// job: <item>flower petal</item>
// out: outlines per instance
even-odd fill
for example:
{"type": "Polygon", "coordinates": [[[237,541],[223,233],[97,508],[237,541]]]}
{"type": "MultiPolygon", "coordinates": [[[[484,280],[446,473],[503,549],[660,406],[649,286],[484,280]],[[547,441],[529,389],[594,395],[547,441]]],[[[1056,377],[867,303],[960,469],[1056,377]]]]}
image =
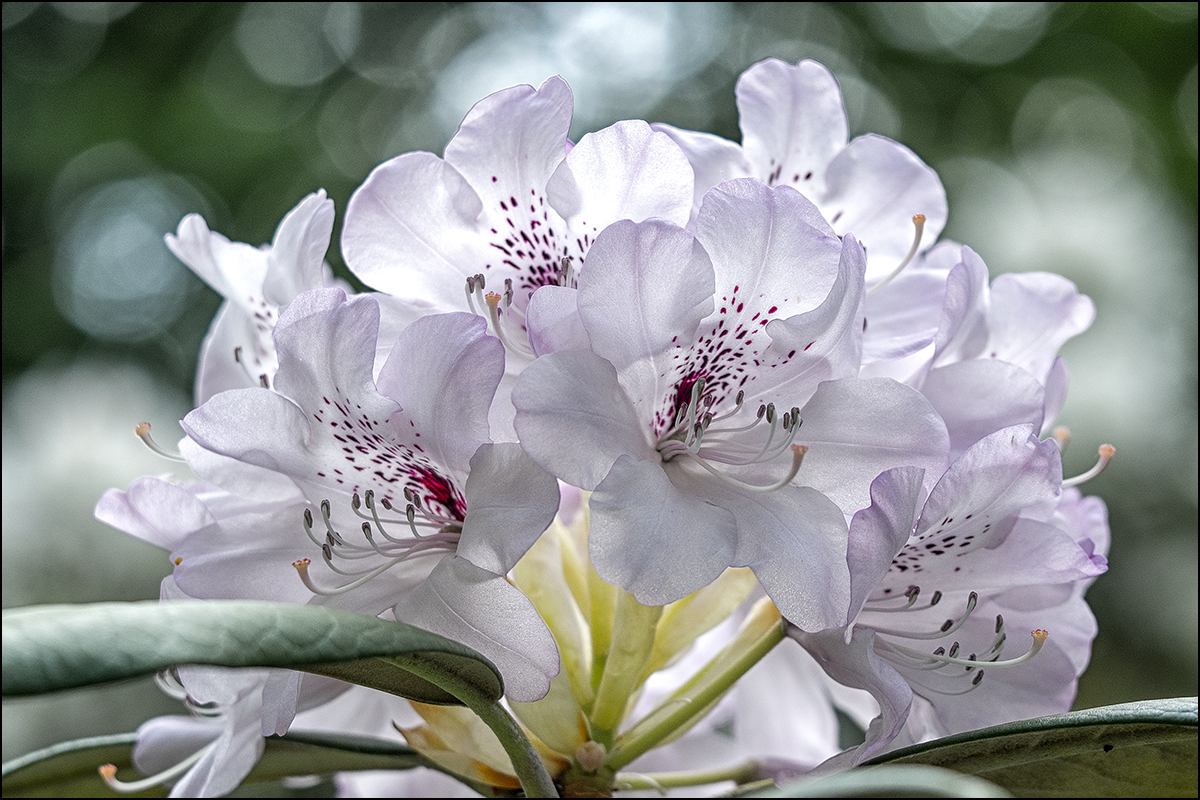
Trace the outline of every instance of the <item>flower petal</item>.
{"type": "Polygon", "coordinates": [[[679,600],[714,581],[731,563],[736,549],[737,523],[729,511],[705,501],[705,497],[679,490],[671,481],[659,463],[621,455],[590,498],[591,522],[589,549],[596,570],[604,580],[627,589],[642,605],[661,605],[679,600]]]}
{"type": "Polygon", "coordinates": [[[920,390],[945,422],[951,441],[951,459],[956,458],[977,441],[1002,428],[1025,423],[1041,428],[1045,395],[1044,389],[1033,376],[1020,366],[999,360],[981,359],[952,364],[930,370],[920,390]]]}
{"type": "Polygon", "coordinates": [[[551,177],[546,187],[547,199],[577,234],[592,238],[612,222],[625,219],[639,221],[654,217],[685,226],[690,215],[693,196],[693,171],[683,153],[667,135],[653,131],[648,124],[640,120],[621,121],[598,132],[584,135],[551,177]]]}
{"type": "Polygon", "coordinates": [[[402,331],[377,378],[377,391],[398,403],[403,410],[397,426],[409,425],[419,434],[421,450],[436,463],[464,475],[479,443],[488,440],[488,412],[505,367],[504,347],[499,340],[487,334],[487,324],[482,317],[465,312],[422,316],[402,331]]]}
{"type": "Polygon", "coordinates": [[[793,186],[814,200],[823,193],[826,168],[837,153],[847,145],[848,125],[839,87],[831,72],[816,61],[805,60],[794,66],[777,59],[767,59],[746,70],[738,80],[736,91],[744,149],[758,176],[771,185],[782,183],[793,186]]]}
{"type": "Polygon", "coordinates": [[[801,412],[802,425],[795,440],[809,448],[797,480],[822,492],[850,514],[870,503],[869,484],[881,472],[899,466],[915,466],[925,469],[927,477],[940,475],[946,463],[949,440],[944,424],[925,398],[913,389],[890,379],[849,379],[823,382],[801,412]]]}
{"type": "Polygon", "coordinates": [[[647,427],[641,423],[611,364],[593,353],[584,351],[562,351],[541,357],[526,367],[513,390],[512,398],[517,410],[515,426],[523,446],[538,463],[558,478],[586,490],[596,489],[618,457],[627,453],[640,460],[659,460],[649,440],[647,427]]]}
{"type": "Polygon", "coordinates": [[[553,638],[529,600],[502,576],[477,567],[463,557],[451,556],[441,560],[427,579],[401,599],[395,608],[397,620],[435,632],[476,649],[496,665],[504,679],[506,698],[520,702],[529,702],[544,696],[549,689],[550,679],[559,671],[559,657],[553,638]]]}
{"type": "Polygon", "coordinates": [[[827,171],[825,191],[817,203],[840,235],[853,231],[869,252],[868,281],[874,281],[891,273],[903,260],[910,249],[915,233],[912,217],[919,214],[925,217],[922,242],[931,243],[940,235],[949,213],[945,191],[937,174],[906,147],[882,136],[866,135],[854,140],[832,160],[827,171]]]}
{"type": "Polygon", "coordinates": [[[482,444],[470,461],[470,474],[466,481],[465,494],[468,512],[456,553],[480,567],[498,574],[506,574],[552,522],[559,503],[558,483],[515,443],[482,444]]]}
{"type": "Polygon", "coordinates": [[[329,245],[334,223],[334,205],[322,189],[307,196],[285,216],[277,228],[267,260],[269,264],[262,285],[262,292],[267,301],[279,306],[285,306],[303,291],[321,287],[325,284],[324,257],[329,245]]]}

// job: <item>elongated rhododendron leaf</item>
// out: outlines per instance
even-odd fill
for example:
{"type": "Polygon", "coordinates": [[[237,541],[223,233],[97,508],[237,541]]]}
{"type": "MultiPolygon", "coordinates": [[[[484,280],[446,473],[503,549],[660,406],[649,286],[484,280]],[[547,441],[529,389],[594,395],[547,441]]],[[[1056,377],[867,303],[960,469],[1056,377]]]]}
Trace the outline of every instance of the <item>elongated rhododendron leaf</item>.
{"type": "Polygon", "coordinates": [[[411,672],[454,674],[494,700],[503,695],[503,684],[496,668],[472,649],[432,633],[397,622],[321,607],[250,601],[148,602],[42,606],[5,611],[3,617],[3,692],[6,697],[31,695],[133,677],[182,663],[233,667],[284,667],[322,674],[428,703],[457,704],[455,696],[411,672]]]}
{"type": "Polygon", "coordinates": [[[921,764],[937,766],[984,778],[1020,797],[1070,796],[1114,797],[1195,796],[1197,789],[1197,699],[1193,697],[1142,701],[1048,716],[973,731],[906,748],[872,759],[869,764],[921,764]]]}

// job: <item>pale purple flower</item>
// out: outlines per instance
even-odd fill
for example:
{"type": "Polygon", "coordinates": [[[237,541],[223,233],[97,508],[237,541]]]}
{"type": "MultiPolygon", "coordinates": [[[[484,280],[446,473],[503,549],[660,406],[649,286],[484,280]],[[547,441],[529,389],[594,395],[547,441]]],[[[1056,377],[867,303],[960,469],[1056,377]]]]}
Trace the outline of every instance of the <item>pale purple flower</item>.
{"type": "Polygon", "coordinates": [[[186,532],[161,536],[179,561],[178,584],[195,597],[243,597],[324,603],[374,615],[394,607],[397,618],[474,646],[496,661],[514,698],[540,697],[559,664],[553,641],[531,605],[502,577],[551,521],[559,498],[555,482],[515,445],[489,443],[487,411],[503,370],[503,345],[485,333],[485,321],[462,313],[420,318],[402,332],[376,380],[373,376],[379,309],[373,296],[346,297],[338,288],[299,295],[281,316],[274,335],[280,363],[273,389],[234,389],[215,396],[183,420],[197,453],[202,447],[223,457],[208,465],[227,489],[249,474],[272,476],[260,509],[244,494],[213,493],[221,508],[207,507],[198,495],[190,506],[186,490],[150,484],[104,500],[102,512],[130,531],[188,505],[186,532]],[[319,557],[305,588],[288,564],[306,556],[319,557]],[[306,503],[279,491],[279,482],[299,488],[306,503]]]}
{"type": "MultiPolygon", "coordinates": [[[[864,253],[852,235],[840,239],[811,203],[789,187],[770,188],[755,179],[726,183],[707,194],[693,235],[667,222],[616,223],[600,234],[581,270],[576,298],[578,330],[543,329],[532,312],[531,340],[544,355],[525,368],[513,392],[517,433],[534,459],[568,483],[593,491],[591,556],[601,577],[630,591],[644,604],[666,604],[706,585],[728,566],[751,566],[785,616],[811,631],[843,623],[848,586],[844,560],[847,514],[866,505],[869,481],[882,470],[905,463],[941,471],[947,446],[944,426],[919,393],[892,380],[857,381],[861,348],[864,253]]],[[[531,312],[536,310],[550,287],[535,294],[531,312]]]]}
{"type": "Polygon", "coordinates": [[[927,253],[923,263],[911,275],[906,272],[879,294],[874,316],[868,316],[868,329],[875,337],[877,360],[862,371],[863,376],[893,376],[920,390],[944,419],[949,430],[954,458],[985,436],[1004,427],[1027,423],[1044,432],[1050,429],[1066,396],[1067,371],[1058,351],[1067,340],[1087,330],[1095,316],[1094,303],[1065,278],[1049,273],[1002,274],[989,284],[988,268],[971,248],[943,243],[927,253]],[[941,306],[936,328],[931,328],[933,300],[941,306]],[[928,291],[922,300],[911,291],[924,283],[928,291]],[[933,292],[941,274],[946,276],[941,294],[933,292]],[[884,336],[890,336],[891,353],[884,353],[884,336]],[[902,330],[923,332],[905,339],[902,330]]]}
{"type": "Polygon", "coordinates": [[[737,81],[736,93],[743,139],[740,145],[708,133],[686,131],[660,123],[651,127],[668,134],[683,149],[696,172],[694,210],[696,214],[708,189],[732,178],[753,177],[769,184],[793,186],[814,203],[839,236],[851,232],[868,252],[866,278],[869,285],[880,281],[908,256],[914,240],[913,216],[925,215],[924,242],[935,241],[947,219],[946,195],[937,174],[902,144],[871,133],[848,142],[848,123],[838,82],[826,67],[808,59],[793,65],[771,58],[748,68],[737,81]]]}
{"type": "Polygon", "coordinates": [[[1108,533],[1102,505],[1092,498],[1083,502],[1072,488],[1064,495],[1058,444],[1052,440],[1038,442],[1031,425],[1017,425],[986,436],[951,465],[922,505],[920,471],[906,466],[885,472],[872,485],[872,506],[856,513],[850,527],[848,555],[852,587],[846,629],[791,633],[841,683],[872,692],[882,711],[869,728],[865,744],[830,761],[829,768],[850,766],[882,750],[903,732],[916,696],[922,699],[922,711],[912,728],[928,738],[1068,710],[1077,679],[1086,665],[1096,623],[1081,595],[1091,580],[1105,570],[1108,533]],[[1035,628],[1051,631],[1044,647],[1044,630],[1034,633],[1033,659],[1006,667],[1010,652],[1026,649],[1025,632],[1035,628]]]}
{"type": "Polygon", "coordinates": [[[564,80],[553,76],[538,89],[523,85],[500,91],[475,104],[447,146],[444,160],[426,152],[405,153],[378,166],[350,199],[341,243],[348,267],[366,284],[400,298],[423,312],[469,310],[489,315],[484,287],[502,302],[491,314],[496,331],[518,350],[526,350],[523,316],[530,294],[540,286],[571,282],[562,260],[582,261],[596,235],[614,220],[658,217],[684,224],[691,205],[693,178],[687,160],[666,135],[654,133],[644,121],[625,121],[585,136],[573,148],[567,137],[572,115],[572,96],[564,80]],[[513,317],[497,323],[500,315],[513,317]]]}
{"type": "Polygon", "coordinates": [[[202,216],[190,213],[180,221],[176,234],[166,234],[165,241],[172,252],[225,299],[210,327],[202,346],[197,375],[196,396],[198,405],[222,390],[270,384],[278,365],[272,334],[281,309],[302,291],[334,285],[335,281],[324,259],[334,223],[334,206],[322,189],[307,196],[281,220],[271,244],[258,247],[232,241],[208,228],[202,216]]]}

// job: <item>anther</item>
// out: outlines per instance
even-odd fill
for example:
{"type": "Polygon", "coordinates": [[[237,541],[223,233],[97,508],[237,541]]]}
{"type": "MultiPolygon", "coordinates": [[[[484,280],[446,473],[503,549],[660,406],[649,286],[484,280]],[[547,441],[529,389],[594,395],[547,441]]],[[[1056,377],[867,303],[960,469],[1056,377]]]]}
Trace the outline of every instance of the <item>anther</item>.
{"type": "Polygon", "coordinates": [[[156,443],[150,433],[151,427],[149,423],[143,422],[135,427],[135,433],[150,450],[163,457],[169,460],[181,462],[186,462],[186,459],[180,454],[166,450],[156,443]]]}
{"type": "Polygon", "coordinates": [[[926,217],[922,214],[918,214],[911,217],[915,230],[914,240],[907,254],[897,267],[889,275],[866,291],[868,296],[880,290],[894,279],[912,260],[917,253],[922,236],[926,217]]]}
{"type": "Polygon", "coordinates": [[[889,643],[891,647],[905,654],[916,658],[939,662],[943,664],[957,665],[973,670],[979,667],[983,663],[989,668],[1013,667],[1027,662],[1037,655],[1048,637],[1048,631],[1039,629],[1031,632],[1034,641],[1029,651],[1022,656],[1004,661],[998,661],[978,662],[972,653],[972,658],[964,659],[953,657],[957,650],[957,642],[948,655],[928,653],[889,643]]]}
{"type": "Polygon", "coordinates": [[[1069,441],[1071,435],[1069,429],[1064,426],[1057,426],[1052,430],[1051,435],[1059,447],[1060,452],[1064,450],[1069,441]]]}
{"type": "Polygon", "coordinates": [[[1098,449],[1099,458],[1097,462],[1091,469],[1084,473],[1073,478],[1063,480],[1062,487],[1073,487],[1081,484],[1099,475],[1104,469],[1115,454],[1115,448],[1110,444],[1102,444],[1098,449]]]}
{"type": "MultiPolygon", "coordinates": [[[[871,626],[879,632],[910,639],[936,639],[941,638],[959,629],[970,617],[978,604],[978,594],[972,590],[969,594],[964,612],[958,619],[946,619],[936,631],[916,632],[871,626]]],[[[871,612],[891,610],[907,610],[915,600],[915,595],[908,606],[897,609],[881,609],[871,608],[871,612]]],[[[940,592],[934,592],[937,600],[941,599],[940,592]]],[[[932,598],[930,604],[926,608],[934,606],[935,602],[932,598]]]]}
{"type": "Polygon", "coordinates": [[[129,794],[143,792],[170,782],[182,775],[208,753],[216,747],[220,739],[207,745],[178,763],[164,771],[137,781],[126,782],[116,778],[117,768],[114,764],[106,764],[98,768],[98,772],[106,785],[114,791],[124,794],[129,794]]]}

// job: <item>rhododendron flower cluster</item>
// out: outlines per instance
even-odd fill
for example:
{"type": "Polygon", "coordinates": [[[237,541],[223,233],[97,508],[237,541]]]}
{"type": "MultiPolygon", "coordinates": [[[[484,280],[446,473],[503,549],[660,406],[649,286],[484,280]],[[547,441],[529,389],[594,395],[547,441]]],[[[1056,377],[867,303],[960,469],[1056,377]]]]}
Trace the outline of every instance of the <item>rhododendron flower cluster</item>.
{"type": "MultiPolygon", "coordinates": [[[[1068,709],[1096,629],[1082,592],[1105,569],[1108,534],[1104,506],[1063,479],[1060,452],[1068,436],[1054,425],[1067,387],[1059,347],[1092,323],[1093,304],[1055,274],[990,276],[979,253],[938,237],[949,214],[938,175],[902,144],[872,134],[851,140],[836,78],[820,63],[769,60],[751,67],[737,83],[742,143],[634,119],[569,141],[572,93],[560,78],[494,93],[473,107],[443,154],[405,153],[377,167],[348,201],[340,246],[348,268],[374,292],[355,294],[323,265],[335,211],[321,190],[287,214],[269,248],[229,242],[193,214],[166,241],[179,257],[227,298],[201,350],[196,409],[186,416],[179,454],[202,480],[184,485],[149,477],[100,500],[100,519],[169,550],[174,568],[161,599],[259,599],[332,606],[409,623],[469,645],[499,667],[509,704],[559,787],[571,793],[657,787],[653,772],[670,772],[676,784],[750,780],[848,768],[892,746],[1068,709]],[[863,725],[864,742],[839,750],[835,709],[863,725]]],[[[206,719],[148,723],[135,756],[148,773],[169,767],[175,794],[220,794],[237,785],[261,754],[263,737],[306,725],[403,738],[447,774],[502,791],[520,786],[504,751],[469,710],[410,704],[324,678],[281,670],[186,669],[173,682],[206,719]]],[[[444,792],[446,777],[399,776],[388,786],[345,775],[343,791],[444,792]]]]}

